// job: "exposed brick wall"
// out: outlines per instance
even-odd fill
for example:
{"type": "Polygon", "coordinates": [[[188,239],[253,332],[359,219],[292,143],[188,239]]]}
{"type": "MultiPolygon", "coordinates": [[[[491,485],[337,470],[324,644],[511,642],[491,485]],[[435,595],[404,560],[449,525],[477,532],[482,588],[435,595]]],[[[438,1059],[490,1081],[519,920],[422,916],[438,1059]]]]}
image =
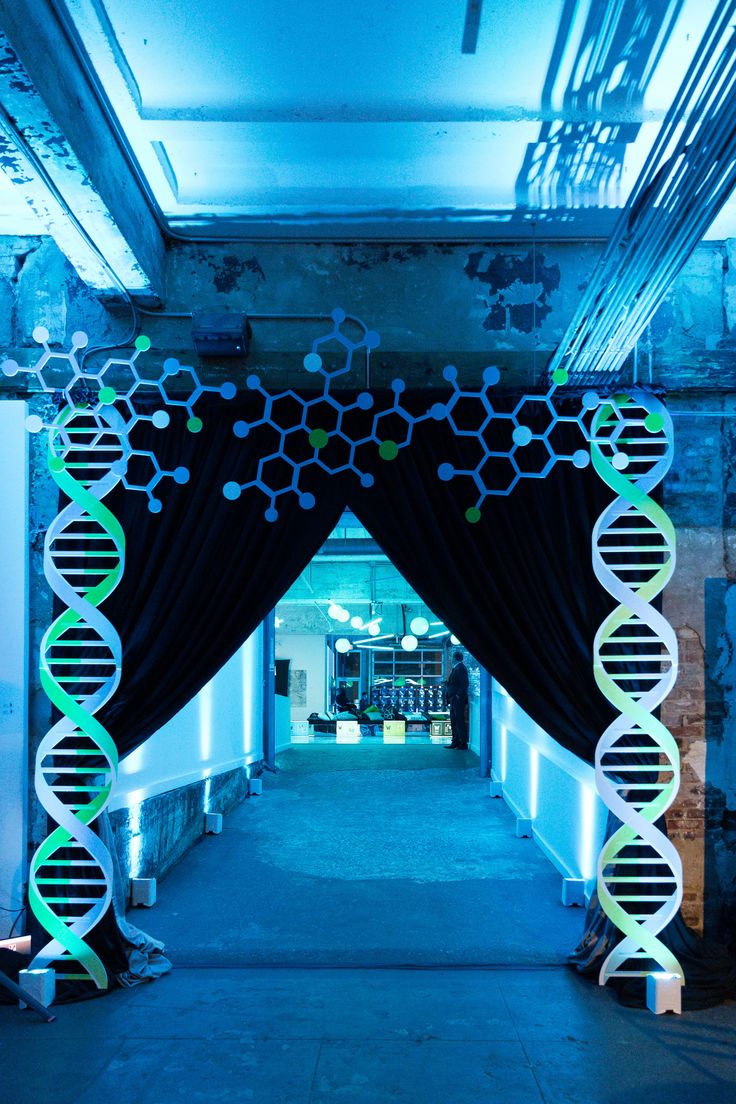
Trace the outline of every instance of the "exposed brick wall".
{"type": "Polygon", "coordinates": [[[683,915],[687,923],[699,931],[703,931],[705,786],[705,727],[703,645],[698,633],[687,625],[677,627],[680,669],[675,689],[662,706],[661,719],[676,739],[681,757],[681,784],[677,799],[666,816],[668,831],[682,859],[684,876],[683,915]]]}

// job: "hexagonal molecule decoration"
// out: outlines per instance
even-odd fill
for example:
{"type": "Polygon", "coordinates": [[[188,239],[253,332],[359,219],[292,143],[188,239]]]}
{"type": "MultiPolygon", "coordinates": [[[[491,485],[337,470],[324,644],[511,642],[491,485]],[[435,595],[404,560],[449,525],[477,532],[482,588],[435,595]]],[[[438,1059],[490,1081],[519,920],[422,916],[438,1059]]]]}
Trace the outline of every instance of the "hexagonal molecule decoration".
{"type": "Polygon", "coordinates": [[[362,392],[348,404],[332,391],[332,382],[350,370],[354,354],[359,348],[376,349],[380,337],[369,330],[355,343],[343,334],[340,326],[347,316],[342,309],[332,311],[333,326],[329,333],[315,340],[303,363],[307,372],[323,376],[322,393],[308,399],[291,390],[272,397],[255,374],[249,377],[246,385],[263,396],[262,416],[235,424],[234,433],[243,439],[258,427],[269,426],[278,444],[270,460],[280,457],[285,464],[259,465],[256,476],[245,482],[228,481],[222,490],[226,498],[235,500],[247,489],[258,489],[269,501],[264,516],[271,522],[278,518],[277,500],[288,493],[296,494],[303,509],[314,506],[314,495],[302,489],[302,477],[307,469],[316,466],[331,474],[353,471],[365,488],[375,481],[369,467],[374,458],[390,461],[411,444],[415,426],[428,419],[447,420],[456,436],[475,442],[473,467],[458,469],[445,461],[438,466],[440,480],[467,479],[478,494],[466,513],[468,522],[479,521],[483,502],[489,496],[510,494],[521,479],[544,478],[558,461],[569,461],[582,468],[589,463],[589,450],[559,451],[553,431],[563,423],[576,423],[586,444],[591,439],[585,423],[591,409],[598,405],[598,397],[591,392],[584,396],[581,413],[575,416],[559,414],[553,400],[556,389],[567,382],[567,372],[558,368],[546,393],[522,396],[511,411],[495,409],[491,391],[501,378],[497,367],[487,367],[479,390],[465,390],[459,386],[457,368],[448,365],[442,374],[452,388],[451,397],[416,415],[401,404],[405,385],[400,378],[392,382],[393,401],[374,411],[376,398],[369,392],[362,392]],[[374,410],[370,430],[359,436],[351,431],[349,414],[355,410],[374,410]],[[330,364],[326,364],[322,354],[328,346],[332,351],[330,364]]]}
{"type": "Polygon", "coordinates": [[[280,458],[284,463],[278,467],[274,462],[268,470],[261,462],[254,478],[245,482],[228,481],[223,488],[224,497],[236,501],[245,490],[258,489],[268,501],[264,516],[271,522],[278,519],[277,499],[289,493],[294,493],[303,509],[313,508],[315,495],[303,489],[302,478],[307,469],[316,467],[332,475],[352,470],[364,487],[371,487],[375,476],[364,467],[363,456],[369,453],[388,462],[411,444],[414,427],[431,416],[430,411],[416,416],[404,408],[401,399],[406,384],[401,380],[394,380],[391,386],[393,402],[374,413],[368,430],[357,434],[351,428],[349,415],[355,411],[367,412],[373,410],[375,398],[365,390],[349,403],[332,391],[332,383],[351,369],[355,352],[362,349],[371,350],[378,347],[380,340],[377,332],[368,330],[356,342],[347,337],[340,329],[347,315],[338,307],[331,314],[333,326],[329,333],[316,339],[303,361],[305,371],[323,377],[323,387],[316,396],[306,397],[291,390],[273,396],[265,389],[257,375],[248,376],[247,387],[263,396],[262,415],[251,420],[235,422],[234,434],[242,439],[260,427],[269,426],[279,442],[277,451],[268,459],[280,458]],[[322,355],[330,348],[330,362],[322,355]]]}
{"type": "MultiPolygon", "coordinates": [[[[204,393],[219,393],[223,399],[232,399],[236,393],[235,384],[227,383],[217,387],[202,384],[195,369],[182,365],[172,358],[166,360],[160,369],[145,373],[138,362],[140,355],[150,349],[150,339],[142,335],[136,338],[134,351],[129,357],[110,357],[96,370],[89,370],[79,354],[88,344],[87,335],[81,331],[74,332],[69,352],[52,350],[48,343],[49,334],[45,327],[39,326],[33,332],[34,340],[44,348],[36,363],[22,368],[15,360],[7,359],[0,367],[7,378],[22,373],[33,376],[43,392],[61,397],[73,416],[83,411],[99,422],[100,434],[89,442],[92,447],[97,440],[102,451],[105,436],[114,432],[119,440],[121,455],[111,463],[111,471],[121,479],[128,490],[146,493],[149,509],[155,513],[161,511],[161,501],[154,493],[163,479],[170,478],[181,485],[189,480],[189,470],[182,466],[169,470],[162,468],[153,452],[132,449],[130,442],[131,432],[138,423],[147,421],[161,430],[170,424],[170,415],[166,407],[183,409],[187,416],[187,429],[194,433],[201,431],[202,422],[196,413],[196,405],[204,393]],[[140,400],[152,394],[162,403],[159,408],[151,412],[141,406],[140,400]],[[114,389],[105,379],[113,374],[123,384],[114,389]],[[178,375],[186,381],[183,389],[180,381],[173,382],[178,375]]],[[[30,415],[27,421],[28,431],[36,433],[46,428],[59,436],[62,450],[71,447],[64,442],[64,430],[44,423],[38,415],[30,415]]]]}
{"type": "Polygon", "coordinates": [[[460,469],[447,462],[439,464],[438,477],[445,482],[458,478],[470,481],[477,492],[474,503],[466,510],[465,517],[471,524],[480,520],[482,505],[489,496],[508,496],[522,479],[544,478],[558,461],[568,461],[580,468],[587,466],[590,460],[588,448],[559,452],[553,436],[555,428],[565,423],[576,424],[585,442],[591,441],[586,423],[590,410],[598,405],[598,396],[591,391],[583,397],[581,413],[575,416],[559,414],[553,399],[557,388],[567,382],[567,371],[557,370],[546,394],[528,394],[521,397],[510,412],[495,410],[490,392],[501,378],[496,367],[485,368],[481,389],[465,392],[458,383],[456,367],[448,365],[442,375],[453,388],[447,403],[434,405],[433,416],[448,419],[456,435],[475,438],[480,446],[480,455],[474,467],[460,469]]]}

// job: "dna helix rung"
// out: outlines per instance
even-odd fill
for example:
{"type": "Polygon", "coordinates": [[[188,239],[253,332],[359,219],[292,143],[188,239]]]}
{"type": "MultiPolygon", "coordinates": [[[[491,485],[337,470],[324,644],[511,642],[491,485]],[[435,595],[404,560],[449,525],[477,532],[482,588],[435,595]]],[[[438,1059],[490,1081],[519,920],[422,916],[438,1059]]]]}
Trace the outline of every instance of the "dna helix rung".
{"type": "Polygon", "coordinates": [[[42,688],[62,716],[43,738],[37,751],[35,777],[39,800],[57,825],[36,851],[31,864],[29,894],[32,910],[52,939],[34,956],[33,968],[55,965],[58,978],[93,981],[100,989],[107,986],[107,975],[100,958],[84,940],[111,904],[113,866],[108,851],[90,825],[107,805],[117,771],[117,752],[113,741],[94,715],[116,691],[121,673],[121,643],[117,633],[98,607],[116,586],[123,572],[125,543],[119,524],[101,500],[120,479],[120,467],[128,446],[112,411],[89,411],[66,407],[49,431],[49,467],[57,484],[69,500],[48,528],[44,550],[45,575],[52,589],[65,608],[48,629],[41,644],[40,672],[42,688]]]}
{"type": "Polygon", "coordinates": [[[652,396],[639,394],[605,400],[594,416],[591,451],[594,469],[618,496],[601,514],[593,533],[593,566],[600,583],[619,603],[599,628],[594,645],[596,683],[619,714],[600,739],[596,752],[596,784],[603,801],[622,824],[604,844],[598,863],[598,893],[602,908],[624,936],[603,961],[600,973],[601,985],[612,977],[641,976],[659,969],[683,977],[678,961],[657,936],[678,911],[682,894],[681,860],[673,844],[655,824],[673,802],[679,786],[679,753],[672,735],[652,713],[674,687],[678,665],[676,634],[662,614],[651,605],[671,577],[675,564],[675,532],[669,517],[649,493],[665,476],[672,459],[672,422],[663,405],[652,396]]]}

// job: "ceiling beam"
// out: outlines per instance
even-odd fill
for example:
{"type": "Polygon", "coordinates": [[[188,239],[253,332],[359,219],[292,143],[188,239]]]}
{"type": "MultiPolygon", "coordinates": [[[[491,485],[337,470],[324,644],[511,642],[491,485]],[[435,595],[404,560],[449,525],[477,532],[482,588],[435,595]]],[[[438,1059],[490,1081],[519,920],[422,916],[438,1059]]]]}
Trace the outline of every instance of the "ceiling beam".
{"type": "Polygon", "coordinates": [[[106,115],[78,62],[51,3],[46,0],[0,0],[0,164],[85,282],[100,294],[120,294],[120,286],[151,299],[160,298],[164,287],[165,245],[159,227],[106,115]]]}
{"type": "Polygon", "coordinates": [[[401,102],[373,104],[325,102],[222,106],[211,105],[186,107],[161,106],[141,108],[138,121],[147,140],[216,139],[248,139],[252,124],[322,124],[338,126],[342,124],[476,124],[565,122],[569,123],[632,124],[661,121],[667,112],[664,107],[644,107],[640,104],[611,102],[600,109],[584,103],[570,106],[529,108],[518,105],[483,105],[436,102],[429,100],[423,103],[401,102]]]}
{"type": "Polygon", "coordinates": [[[476,53],[480,27],[482,0],[467,0],[467,4],[461,49],[462,54],[472,54],[476,53]]]}

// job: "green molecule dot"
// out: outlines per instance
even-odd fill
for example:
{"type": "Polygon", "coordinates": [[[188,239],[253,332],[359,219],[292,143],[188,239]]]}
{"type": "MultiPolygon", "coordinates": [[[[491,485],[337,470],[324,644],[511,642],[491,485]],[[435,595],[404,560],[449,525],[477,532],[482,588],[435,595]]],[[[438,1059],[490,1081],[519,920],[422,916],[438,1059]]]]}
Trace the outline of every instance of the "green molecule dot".
{"type": "Polygon", "coordinates": [[[150,338],[144,335],[139,335],[135,341],[135,348],[139,351],[145,352],[151,348],[151,342],[150,338]]]}
{"type": "Polygon", "coordinates": [[[188,419],[186,424],[188,431],[192,433],[198,433],[201,431],[203,424],[201,419],[197,417],[192,417],[188,419]]]}
{"type": "Polygon", "coordinates": [[[466,520],[470,523],[473,524],[477,523],[481,517],[481,510],[477,507],[471,507],[466,510],[465,515],[466,520]]]}
{"type": "Polygon", "coordinates": [[[652,412],[646,416],[644,424],[646,429],[651,433],[658,433],[664,428],[664,418],[660,413],[652,412]]]}
{"type": "Polygon", "coordinates": [[[563,368],[557,368],[552,374],[552,380],[555,385],[563,385],[567,383],[569,378],[569,374],[567,370],[563,368]]]}
{"type": "Polygon", "coordinates": [[[395,459],[398,454],[398,446],[394,441],[389,440],[382,442],[379,448],[379,454],[382,459],[389,461],[395,459]]]}
{"type": "Polygon", "coordinates": [[[317,449],[324,448],[328,442],[328,435],[326,431],[318,428],[310,432],[308,440],[311,446],[317,449]]]}
{"type": "Polygon", "coordinates": [[[64,460],[60,457],[54,456],[49,461],[49,468],[52,472],[59,473],[65,470],[65,465],[64,460]]]}
{"type": "Polygon", "coordinates": [[[101,387],[99,394],[99,401],[104,405],[110,405],[114,403],[117,397],[115,389],[109,386],[101,387]]]}

